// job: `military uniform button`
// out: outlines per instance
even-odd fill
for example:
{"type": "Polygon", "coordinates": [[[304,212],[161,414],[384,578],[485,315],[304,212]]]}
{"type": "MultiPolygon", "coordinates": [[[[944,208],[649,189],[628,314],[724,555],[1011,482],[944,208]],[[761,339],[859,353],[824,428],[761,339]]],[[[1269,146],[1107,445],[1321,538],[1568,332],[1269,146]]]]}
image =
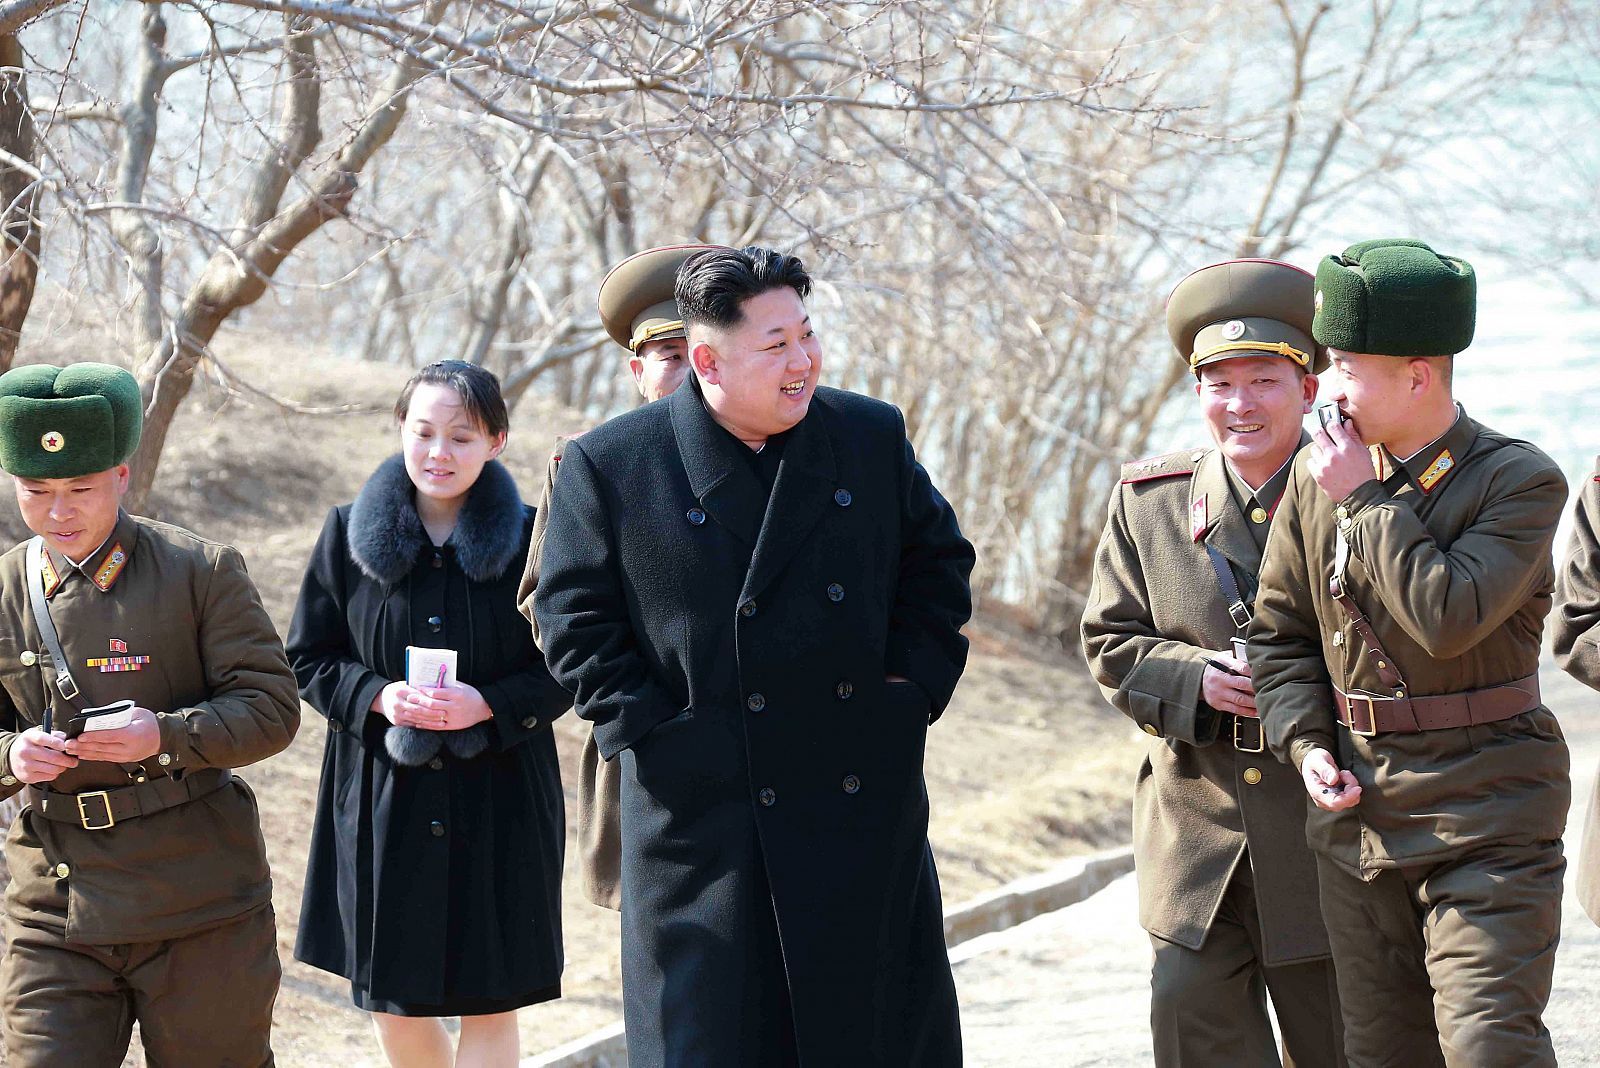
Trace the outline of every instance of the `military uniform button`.
{"type": "Polygon", "coordinates": [[[1342,519],[1348,518],[1349,514],[1348,508],[1341,505],[1335,509],[1335,514],[1337,518],[1342,519]]]}
{"type": "Polygon", "coordinates": [[[1144,724],[1141,729],[1147,734],[1153,737],[1159,737],[1159,731],[1157,727],[1152,724],[1144,724]]]}
{"type": "Polygon", "coordinates": [[[161,753],[158,757],[158,764],[164,767],[170,766],[173,761],[172,755],[168,753],[161,753]]]}
{"type": "Polygon", "coordinates": [[[1404,699],[1406,696],[1406,692],[1402,689],[1395,691],[1395,697],[1398,699],[1404,699]]]}
{"type": "Polygon", "coordinates": [[[842,680],[836,684],[835,691],[836,698],[841,701],[849,700],[853,694],[853,684],[847,680],[842,680]]]}
{"type": "Polygon", "coordinates": [[[836,504],[841,507],[848,507],[852,502],[852,495],[848,490],[841,488],[836,490],[834,497],[836,504]]]}
{"type": "Polygon", "coordinates": [[[1347,517],[1340,519],[1339,524],[1338,524],[1341,530],[1349,530],[1352,526],[1352,520],[1347,517]]]}
{"type": "Polygon", "coordinates": [[[701,509],[697,507],[687,510],[686,517],[689,523],[696,526],[702,525],[706,520],[706,513],[701,509]]]}
{"type": "Polygon", "coordinates": [[[70,874],[70,866],[64,862],[56,864],[54,871],[58,878],[67,878],[70,874]]]}
{"type": "Polygon", "coordinates": [[[443,837],[445,833],[445,827],[442,821],[435,820],[430,823],[430,832],[435,837],[443,837]]]}
{"type": "Polygon", "coordinates": [[[537,716],[531,715],[520,720],[522,727],[531,730],[539,726],[539,721],[537,716]]]}
{"type": "Polygon", "coordinates": [[[1262,778],[1262,774],[1260,770],[1254,767],[1249,767],[1243,773],[1243,778],[1246,783],[1252,785],[1259,784],[1262,778]]]}
{"type": "Polygon", "coordinates": [[[1265,510],[1258,506],[1251,511],[1250,516],[1252,522],[1259,524],[1264,523],[1269,516],[1265,510]]]}
{"type": "Polygon", "coordinates": [[[857,793],[861,786],[859,778],[855,774],[850,774],[845,776],[842,782],[842,789],[847,794],[853,795],[857,793]]]}
{"type": "Polygon", "coordinates": [[[749,711],[754,712],[761,712],[766,706],[766,700],[761,693],[752,693],[747,698],[746,704],[749,711]]]}
{"type": "Polygon", "coordinates": [[[757,606],[755,600],[749,600],[740,605],[739,610],[740,615],[746,618],[753,617],[757,611],[757,606]]]}
{"type": "Polygon", "coordinates": [[[766,807],[770,807],[774,805],[776,801],[776,796],[775,791],[771,788],[763,788],[758,792],[758,797],[761,804],[766,807]]]}
{"type": "Polygon", "coordinates": [[[428,767],[432,770],[438,771],[443,769],[444,763],[442,759],[438,757],[433,757],[428,763],[428,767]]]}
{"type": "Polygon", "coordinates": [[[0,785],[9,787],[17,784],[18,781],[16,777],[10,774],[5,774],[4,776],[0,776],[0,785]]]}
{"type": "Polygon", "coordinates": [[[1336,647],[1342,647],[1344,636],[1342,631],[1336,631],[1333,635],[1332,639],[1332,644],[1336,647]]]}
{"type": "Polygon", "coordinates": [[[22,665],[26,667],[31,667],[37,664],[38,660],[38,654],[31,650],[25,650],[20,653],[19,659],[22,665]]]}
{"type": "Polygon", "coordinates": [[[1197,450],[1190,455],[1191,462],[1198,463],[1203,459],[1205,454],[1203,450],[1197,450]]]}
{"type": "Polygon", "coordinates": [[[832,583],[826,589],[826,593],[831,602],[838,603],[844,599],[845,593],[843,586],[838,583],[832,583]]]}
{"type": "Polygon", "coordinates": [[[435,615],[428,618],[427,623],[431,631],[436,633],[441,630],[444,622],[443,617],[435,615]]]}

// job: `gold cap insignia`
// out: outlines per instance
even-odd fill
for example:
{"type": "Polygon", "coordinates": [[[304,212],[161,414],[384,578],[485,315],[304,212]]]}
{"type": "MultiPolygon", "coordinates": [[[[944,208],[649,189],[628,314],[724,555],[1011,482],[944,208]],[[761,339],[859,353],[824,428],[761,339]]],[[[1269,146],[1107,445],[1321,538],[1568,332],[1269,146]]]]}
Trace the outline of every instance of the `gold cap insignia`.
{"type": "Polygon", "coordinates": [[[65,445],[65,438],[59,431],[47,431],[40,439],[41,446],[46,452],[55,453],[61,451],[65,445]]]}

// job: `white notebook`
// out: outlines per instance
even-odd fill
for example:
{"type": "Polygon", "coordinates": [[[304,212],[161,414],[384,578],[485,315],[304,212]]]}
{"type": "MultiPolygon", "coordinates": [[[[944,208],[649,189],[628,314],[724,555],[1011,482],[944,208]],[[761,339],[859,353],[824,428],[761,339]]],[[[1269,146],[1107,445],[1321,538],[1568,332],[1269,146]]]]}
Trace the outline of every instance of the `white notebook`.
{"type": "Polygon", "coordinates": [[[406,665],[407,685],[418,688],[439,688],[452,685],[456,682],[458,654],[456,650],[451,649],[408,646],[406,650],[406,665]]]}

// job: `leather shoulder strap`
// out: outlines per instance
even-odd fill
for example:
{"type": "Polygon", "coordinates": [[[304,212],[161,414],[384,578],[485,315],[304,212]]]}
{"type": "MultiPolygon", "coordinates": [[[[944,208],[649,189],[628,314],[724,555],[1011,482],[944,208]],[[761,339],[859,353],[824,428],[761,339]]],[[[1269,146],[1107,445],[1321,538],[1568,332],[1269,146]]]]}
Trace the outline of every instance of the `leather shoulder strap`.
{"type": "Polygon", "coordinates": [[[1243,638],[1253,615],[1253,607],[1243,599],[1230,563],[1220,551],[1208,543],[1202,543],[1224,596],[1229,602],[1227,610],[1239,637],[1243,638]]]}
{"type": "MultiPolygon", "coordinates": [[[[54,670],[56,688],[67,705],[76,710],[76,701],[80,692],[72,676],[50,613],[44,587],[43,564],[44,547],[42,538],[37,536],[29,541],[26,553],[26,582],[34,618],[54,670]]],[[[52,731],[51,708],[48,704],[43,711],[43,729],[47,732],[52,731]]]]}

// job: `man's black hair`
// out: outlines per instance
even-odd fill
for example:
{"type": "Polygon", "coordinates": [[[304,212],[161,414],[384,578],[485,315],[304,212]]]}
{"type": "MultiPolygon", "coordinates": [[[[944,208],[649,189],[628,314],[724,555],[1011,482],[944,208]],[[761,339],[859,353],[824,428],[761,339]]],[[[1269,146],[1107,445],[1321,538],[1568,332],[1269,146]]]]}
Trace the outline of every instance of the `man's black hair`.
{"type": "Polygon", "coordinates": [[[798,257],[758,246],[749,246],[743,249],[719,248],[696,253],[683,263],[676,274],[675,297],[684,324],[698,323],[723,328],[738,324],[742,319],[742,305],[746,301],[768,291],[785,287],[792,288],[803,301],[811,292],[811,279],[798,257]]]}

